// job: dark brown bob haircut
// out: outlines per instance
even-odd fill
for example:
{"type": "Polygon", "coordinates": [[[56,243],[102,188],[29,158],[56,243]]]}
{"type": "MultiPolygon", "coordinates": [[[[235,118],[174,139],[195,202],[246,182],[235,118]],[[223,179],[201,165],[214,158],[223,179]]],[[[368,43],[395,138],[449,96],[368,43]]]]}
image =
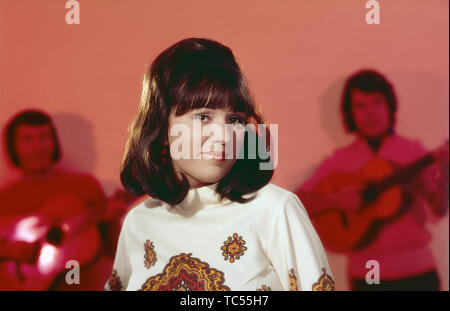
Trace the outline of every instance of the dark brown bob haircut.
{"type": "Polygon", "coordinates": [[[390,127],[389,132],[393,132],[395,123],[395,114],[397,110],[397,98],[392,84],[388,81],[384,75],[372,69],[363,69],[350,76],[347,80],[344,87],[341,105],[341,109],[344,124],[348,132],[354,132],[358,130],[355,122],[353,116],[351,102],[351,94],[354,89],[358,89],[366,93],[380,93],[385,97],[390,113],[390,127]]]}
{"type": "MultiPolygon", "coordinates": [[[[125,189],[134,194],[148,194],[172,205],[180,203],[185,197],[190,187],[185,175],[180,181],[173,168],[169,150],[167,160],[163,155],[163,150],[167,150],[168,128],[168,119],[172,111],[177,117],[197,108],[228,109],[232,111],[245,113],[247,123],[265,124],[256,107],[247,86],[247,82],[236,61],[232,51],[227,47],[213,40],[204,38],[189,38],[180,41],[163,51],[151,64],[144,75],[141,99],[137,114],[131,125],[122,164],[120,178],[125,189]]],[[[221,199],[225,198],[242,203],[251,199],[242,196],[253,193],[267,184],[273,175],[273,170],[260,170],[261,158],[250,159],[245,155],[243,159],[238,158],[229,173],[219,182],[216,190],[221,199]]],[[[244,139],[243,153],[248,152],[247,145],[250,134],[247,130],[244,139]]],[[[266,140],[263,145],[268,149],[266,140]]]]}
{"type": "Polygon", "coordinates": [[[20,168],[20,164],[15,145],[15,139],[17,130],[20,126],[25,125],[38,126],[47,125],[51,128],[54,146],[54,150],[52,159],[54,163],[58,162],[62,156],[60,144],[55,127],[51,118],[48,114],[43,111],[35,109],[28,109],[20,112],[15,115],[11,119],[7,124],[5,128],[5,140],[7,152],[10,160],[13,165],[20,168]]]}

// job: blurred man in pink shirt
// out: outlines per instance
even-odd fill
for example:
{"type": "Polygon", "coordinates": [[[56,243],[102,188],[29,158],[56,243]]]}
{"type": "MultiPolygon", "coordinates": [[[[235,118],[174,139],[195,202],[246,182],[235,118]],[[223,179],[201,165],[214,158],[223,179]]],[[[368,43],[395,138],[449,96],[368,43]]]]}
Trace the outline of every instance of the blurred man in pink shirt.
{"type": "MultiPolygon", "coordinates": [[[[379,230],[371,234],[369,242],[365,247],[348,249],[348,276],[353,290],[439,290],[439,280],[436,270],[436,264],[429,246],[431,235],[425,226],[428,221],[435,221],[446,215],[448,207],[448,176],[444,176],[448,170],[448,147],[441,157],[432,159],[433,163],[424,168],[415,176],[402,183],[402,203],[395,215],[379,222],[379,230]],[[366,263],[375,259],[380,265],[380,284],[367,284],[366,279],[367,270],[366,263]]],[[[347,80],[342,97],[342,114],[344,123],[348,131],[356,135],[356,139],[348,146],[338,149],[320,165],[312,177],[301,186],[297,193],[308,209],[313,220],[325,211],[331,209],[349,212],[357,212],[364,200],[363,194],[360,187],[348,187],[329,195],[319,194],[316,190],[317,185],[329,175],[338,172],[358,172],[372,159],[382,159],[398,168],[403,167],[425,156],[427,152],[420,143],[400,136],[395,133],[395,119],[397,103],[393,87],[382,74],[372,70],[363,70],[354,74],[347,80]]]]}

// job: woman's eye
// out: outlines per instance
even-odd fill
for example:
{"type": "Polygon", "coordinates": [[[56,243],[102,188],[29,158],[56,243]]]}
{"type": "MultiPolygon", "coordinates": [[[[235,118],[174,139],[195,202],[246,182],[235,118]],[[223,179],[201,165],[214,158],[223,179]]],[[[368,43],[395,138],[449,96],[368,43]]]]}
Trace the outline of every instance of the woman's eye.
{"type": "Polygon", "coordinates": [[[201,122],[207,121],[209,117],[207,114],[201,114],[193,116],[193,119],[201,122]]]}
{"type": "Polygon", "coordinates": [[[232,117],[229,119],[229,123],[234,124],[244,124],[244,119],[240,117],[232,117]]]}

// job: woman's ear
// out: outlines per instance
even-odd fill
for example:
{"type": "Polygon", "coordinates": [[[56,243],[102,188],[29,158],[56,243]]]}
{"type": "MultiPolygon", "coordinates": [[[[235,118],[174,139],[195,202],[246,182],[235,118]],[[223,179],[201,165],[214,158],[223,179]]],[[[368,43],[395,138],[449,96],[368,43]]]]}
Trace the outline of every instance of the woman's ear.
{"type": "Polygon", "coordinates": [[[168,147],[169,145],[168,137],[165,137],[162,143],[163,147],[168,147]]]}
{"type": "Polygon", "coordinates": [[[166,138],[163,142],[161,152],[160,154],[162,162],[164,163],[168,163],[168,162],[169,148],[168,139],[166,138]]]}

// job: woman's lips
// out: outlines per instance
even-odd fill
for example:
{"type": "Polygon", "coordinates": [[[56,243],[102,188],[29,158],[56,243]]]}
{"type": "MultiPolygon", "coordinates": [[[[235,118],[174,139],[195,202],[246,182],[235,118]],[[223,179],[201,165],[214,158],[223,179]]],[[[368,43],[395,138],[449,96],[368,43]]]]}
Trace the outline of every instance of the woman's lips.
{"type": "Polygon", "coordinates": [[[226,159],[226,153],[224,152],[204,152],[201,154],[205,157],[203,158],[209,159],[220,160],[222,161],[226,159]]]}

